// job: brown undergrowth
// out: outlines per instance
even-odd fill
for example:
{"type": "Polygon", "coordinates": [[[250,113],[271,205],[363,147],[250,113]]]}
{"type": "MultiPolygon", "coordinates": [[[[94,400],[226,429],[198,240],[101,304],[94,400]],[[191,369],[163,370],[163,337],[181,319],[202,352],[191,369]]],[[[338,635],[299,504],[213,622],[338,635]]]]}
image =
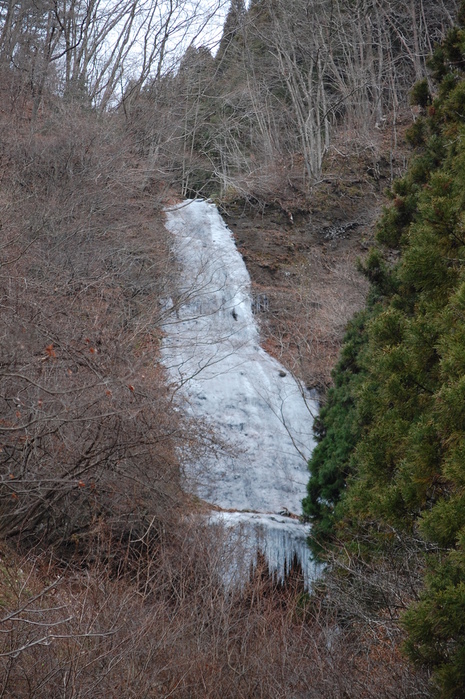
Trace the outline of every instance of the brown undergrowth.
{"type": "MultiPolygon", "coordinates": [[[[347,622],[333,588],[323,588],[311,596],[304,592],[297,576],[279,584],[261,563],[240,586],[224,585],[226,531],[206,527],[185,513],[193,509],[181,490],[180,452],[200,459],[204,446],[201,428],[186,421],[173,408],[172,393],[158,359],[162,322],[176,274],[160,209],[167,187],[147,173],[145,161],[117,113],[102,121],[93,114],[51,99],[34,118],[26,96],[12,85],[0,113],[0,204],[1,208],[0,325],[0,534],[0,698],[35,699],[133,698],[218,699],[284,698],[327,699],[409,697],[423,692],[424,684],[399,660],[399,638],[388,637],[367,619],[347,622]]],[[[357,291],[351,297],[343,285],[328,293],[327,279],[343,281],[353,254],[341,270],[328,239],[326,254],[312,245],[314,233],[303,219],[286,230],[289,248],[277,269],[254,281],[270,300],[262,320],[272,319],[275,353],[291,363],[310,341],[309,357],[328,357],[328,349],[336,348],[339,327],[364,292],[351,277],[346,282],[357,291]],[[317,316],[324,333],[305,339],[317,316]],[[289,258],[303,262],[297,285],[289,258]],[[285,324],[275,313],[278,307],[285,309],[285,324]],[[321,270],[318,282],[311,270],[321,270]]],[[[326,367],[317,370],[317,376],[326,376],[326,367]]]]}
{"type": "Polygon", "coordinates": [[[94,543],[98,561],[81,565],[56,566],[46,554],[21,559],[3,550],[2,557],[0,664],[0,695],[11,697],[174,697],[180,699],[199,697],[240,699],[281,697],[309,699],[404,698],[426,694],[426,678],[414,676],[399,654],[398,631],[391,632],[388,624],[364,622],[355,608],[350,625],[332,590],[308,597],[298,584],[276,584],[263,563],[251,572],[249,581],[237,588],[225,587],[221,575],[225,555],[221,540],[225,532],[187,525],[171,528],[169,535],[152,541],[149,530],[129,547],[119,544],[102,531],[94,543]],[[103,563],[107,550],[119,553],[120,568],[118,574],[103,563]],[[129,549],[140,545],[137,558],[129,549]]]}

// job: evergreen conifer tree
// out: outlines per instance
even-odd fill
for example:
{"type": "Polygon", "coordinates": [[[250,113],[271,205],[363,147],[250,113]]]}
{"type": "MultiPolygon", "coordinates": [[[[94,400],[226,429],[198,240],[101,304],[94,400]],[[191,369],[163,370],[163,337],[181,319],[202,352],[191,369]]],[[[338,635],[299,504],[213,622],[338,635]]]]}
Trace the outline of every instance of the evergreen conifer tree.
{"type": "Polygon", "coordinates": [[[244,26],[247,13],[244,0],[232,0],[229,9],[223,28],[223,31],[216,58],[220,71],[224,72],[233,63],[238,61],[243,50],[244,44],[243,38],[244,26]]]}
{"type": "MultiPolygon", "coordinates": [[[[410,658],[431,670],[441,697],[457,699],[465,696],[465,110],[465,30],[462,25],[453,29],[429,62],[438,88],[431,99],[423,84],[413,91],[424,107],[420,138],[413,134],[418,150],[405,177],[392,186],[392,202],[380,222],[377,235],[381,251],[385,245],[401,252],[398,263],[389,270],[380,261],[380,252],[372,254],[364,268],[372,283],[372,293],[354,346],[354,323],[350,326],[328,403],[317,424],[319,444],[310,463],[311,475],[305,509],[314,524],[315,537],[327,545],[328,536],[341,537],[344,545],[373,563],[392,548],[392,540],[408,536],[425,555],[423,586],[417,600],[413,599],[402,621],[409,635],[405,647],[410,658]]],[[[399,568],[407,566],[408,549],[398,559],[399,568]]],[[[465,17],[465,2],[458,18],[465,17]]]]}

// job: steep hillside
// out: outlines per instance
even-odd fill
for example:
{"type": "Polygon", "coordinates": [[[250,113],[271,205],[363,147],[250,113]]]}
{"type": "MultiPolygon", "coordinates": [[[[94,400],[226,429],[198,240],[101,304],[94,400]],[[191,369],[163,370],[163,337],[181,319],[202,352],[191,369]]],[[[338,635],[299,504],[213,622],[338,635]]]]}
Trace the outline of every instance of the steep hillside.
{"type": "Polygon", "coordinates": [[[461,419],[461,284],[463,35],[457,32],[434,64],[442,102],[431,101],[425,58],[453,23],[457,0],[320,0],[267,0],[232,0],[218,52],[201,45],[198,33],[223,2],[34,2],[14,0],[0,3],[0,236],[0,696],[22,699],[169,697],[173,699],[341,699],[433,697],[428,672],[435,666],[446,697],[462,684],[461,419]],[[251,272],[264,344],[310,387],[325,391],[347,321],[368,295],[369,308],[352,325],[318,430],[321,441],[309,495],[319,550],[333,543],[330,571],[309,595],[303,590],[298,561],[288,561],[286,578],[279,583],[259,554],[256,568],[235,588],[224,584],[224,557],[232,543],[224,529],[203,524],[205,505],[182,491],[183,465],[216,447],[207,425],[189,420],[175,404],[178,386],[170,383],[159,361],[162,322],[177,299],[179,272],[163,222],[163,204],[187,196],[212,196],[225,215],[251,272]],[[374,221],[395,175],[404,174],[409,152],[402,142],[406,124],[417,116],[409,139],[425,151],[408,176],[393,188],[393,203],[378,233],[388,252],[367,256],[364,275],[354,267],[372,243],[374,221]],[[421,600],[404,619],[410,630],[409,653],[422,666],[416,670],[400,652],[404,635],[398,615],[424,589],[421,600]],[[410,255],[408,264],[391,270],[401,247],[410,255]],[[415,79],[419,104],[411,111],[407,95],[415,79]],[[370,430],[377,459],[360,446],[370,430]],[[424,588],[425,551],[433,566],[424,588]],[[412,240],[414,231],[427,237],[427,248],[412,240]],[[406,229],[421,210],[426,217],[406,229]],[[438,303],[432,291],[444,288],[438,303]]]}
{"type": "Polygon", "coordinates": [[[364,258],[373,242],[375,222],[387,200],[386,192],[393,173],[402,174],[411,150],[404,137],[409,119],[402,124],[397,124],[398,145],[395,151],[390,150],[393,124],[387,125],[384,132],[375,135],[376,149],[370,150],[363,157],[344,159],[336,154],[326,162],[325,178],[306,199],[291,191],[277,201],[251,203],[240,199],[219,202],[226,221],[234,233],[237,245],[246,263],[252,278],[256,300],[256,313],[267,350],[281,360],[310,388],[316,389],[322,399],[331,381],[331,372],[336,362],[347,323],[354,313],[362,308],[368,291],[368,279],[358,270],[358,260],[364,258]]]}
{"type": "Polygon", "coordinates": [[[463,590],[464,585],[463,544],[463,460],[464,438],[463,405],[463,355],[464,167],[465,14],[463,7],[459,17],[460,26],[451,32],[429,62],[436,89],[430,94],[426,80],[416,85],[412,93],[422,112],[407,134],[418,149],[405,177],[395,182],[391,190],[392,203],[386,209],[377,229],[378,250],[372,251],[365,263],[365,273],[371,283],[367,308],[351,324],[334,377],[335,383],[318,425],[319,444],[310,463],[311,476],[305,508],[314,525],[314,550],[322,555],[323,549],[333,550],[335,572],[341,564],[347,569],[346,584],[353,584],[363,568],[367,568],[366,613],[382,617],[387,613],[408,631],[405,647],[411,659],[432,671],[442,697],[462,697],[464,685],[463,590]],[[398,582],[384,586],[394,576],[398,582]]]}

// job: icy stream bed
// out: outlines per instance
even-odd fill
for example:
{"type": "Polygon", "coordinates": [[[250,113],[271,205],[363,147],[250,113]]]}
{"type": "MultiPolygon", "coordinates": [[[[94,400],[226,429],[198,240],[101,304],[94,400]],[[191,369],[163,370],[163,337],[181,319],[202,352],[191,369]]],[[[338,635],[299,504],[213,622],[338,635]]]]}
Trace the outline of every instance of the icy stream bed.
{"type": "Polygon", "coordinates": [[[259,342],[258,330],[252,310],[252,300],[249,275],[231,234],[214,205],[205,201],[195,200],[183,203],[166,211],[166,225],[174,238],[174,251],[179,264],[180,279],[177,297],[169,300],[170,315],[163,328],[165,334],[162,350],[163,361],[184,403],[184,409],[194,417],[203,419],[219,448],[195,463],[187,465],[187,486],[201,498],[226,510],[212,514],[214,521],[222,520],[230,531],[248,532],[253,551],[259,547],[264,551],[272,568],[280,573],[296,552],[301,560],[307,579],[311,578],[313,567],[309,562],[305,541],[308,534],[307,526],[281,513],[286,512],[300,514],[308,476],[306,463],[313,447],[312,422],[317,406],[303,386],[278,362],[264,351],[259,342]]]}

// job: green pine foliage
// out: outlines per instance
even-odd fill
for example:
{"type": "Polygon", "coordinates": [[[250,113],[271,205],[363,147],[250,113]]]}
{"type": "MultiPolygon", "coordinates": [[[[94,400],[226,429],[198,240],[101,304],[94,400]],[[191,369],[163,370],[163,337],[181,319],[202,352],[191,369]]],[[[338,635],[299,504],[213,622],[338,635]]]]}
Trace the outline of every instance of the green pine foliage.
{"type": "Polygon", "coordinates": [[[368,308],[350,324],[341,358],[334,374],[334,386],[317,424],[318,445],[309,464],[311,474],[304,509],[313,525],[313,550],[317,555],[335,539],[375,559],[386,544],[386,532],[409,536],[425,554],[425,575],[419,598],[411,603],[402,621],[408,633],[406,652],[412,660],[431,669],[440,696],[448,699],[465,697],[465,29],[456,27],[430,61],[437,94],[431,101],[425,82],[413,93],[426,112],[411,134],[411,141],[419,148],[406,176],[392,186],[392,203],[385,211],[376,232],[380,248],[371,254],[363,269],[373,285],[368,308]],[[387,247],[399,251],[398,262],[389,269],[382,261],[382,250],[387,247]],[[371,540],[367,542],[367,526],[371,527],[371,540]]]}
{"type": "Polygon", "coordinates": [[[223,73],[229,70],[241,60],[241,56],[244,50],[244,38],[243,34],[245,25],[247,11],[244,0],[231,0],[229,10],[224,24],[222,36],[216,57],[216,61],[219,71],[223,73]]]}
{"type": "Polygon", "coordinates": [[[428,84],[428,80],[425,78],[422,80],[417,82],[412,90],[411,95],[411,104],[418,105],[424,109],[431,101],[431,97],[428,84]]]}
{"type": "Polygon", "coordinates": [[[312,536],[309,543],[315,556],[320,556],[332,538],[334,523],[337,517],[337,506],[351,470],[350,458],[355,445],[360,436],[360,431],[354,401],[355,390],[361,378],[360,358],[365,340],[364,325],[368,314],[363,312],[352,320],[349,326],[339,362],[333,374],[334,386],[329,390],[326,404],[315,421],[314,429],[318,443],[313,453],[310,467],[311,475],[308,485],[308,496],[303,502],[303,509],[306,517],[313,523],[312,536]]]}

